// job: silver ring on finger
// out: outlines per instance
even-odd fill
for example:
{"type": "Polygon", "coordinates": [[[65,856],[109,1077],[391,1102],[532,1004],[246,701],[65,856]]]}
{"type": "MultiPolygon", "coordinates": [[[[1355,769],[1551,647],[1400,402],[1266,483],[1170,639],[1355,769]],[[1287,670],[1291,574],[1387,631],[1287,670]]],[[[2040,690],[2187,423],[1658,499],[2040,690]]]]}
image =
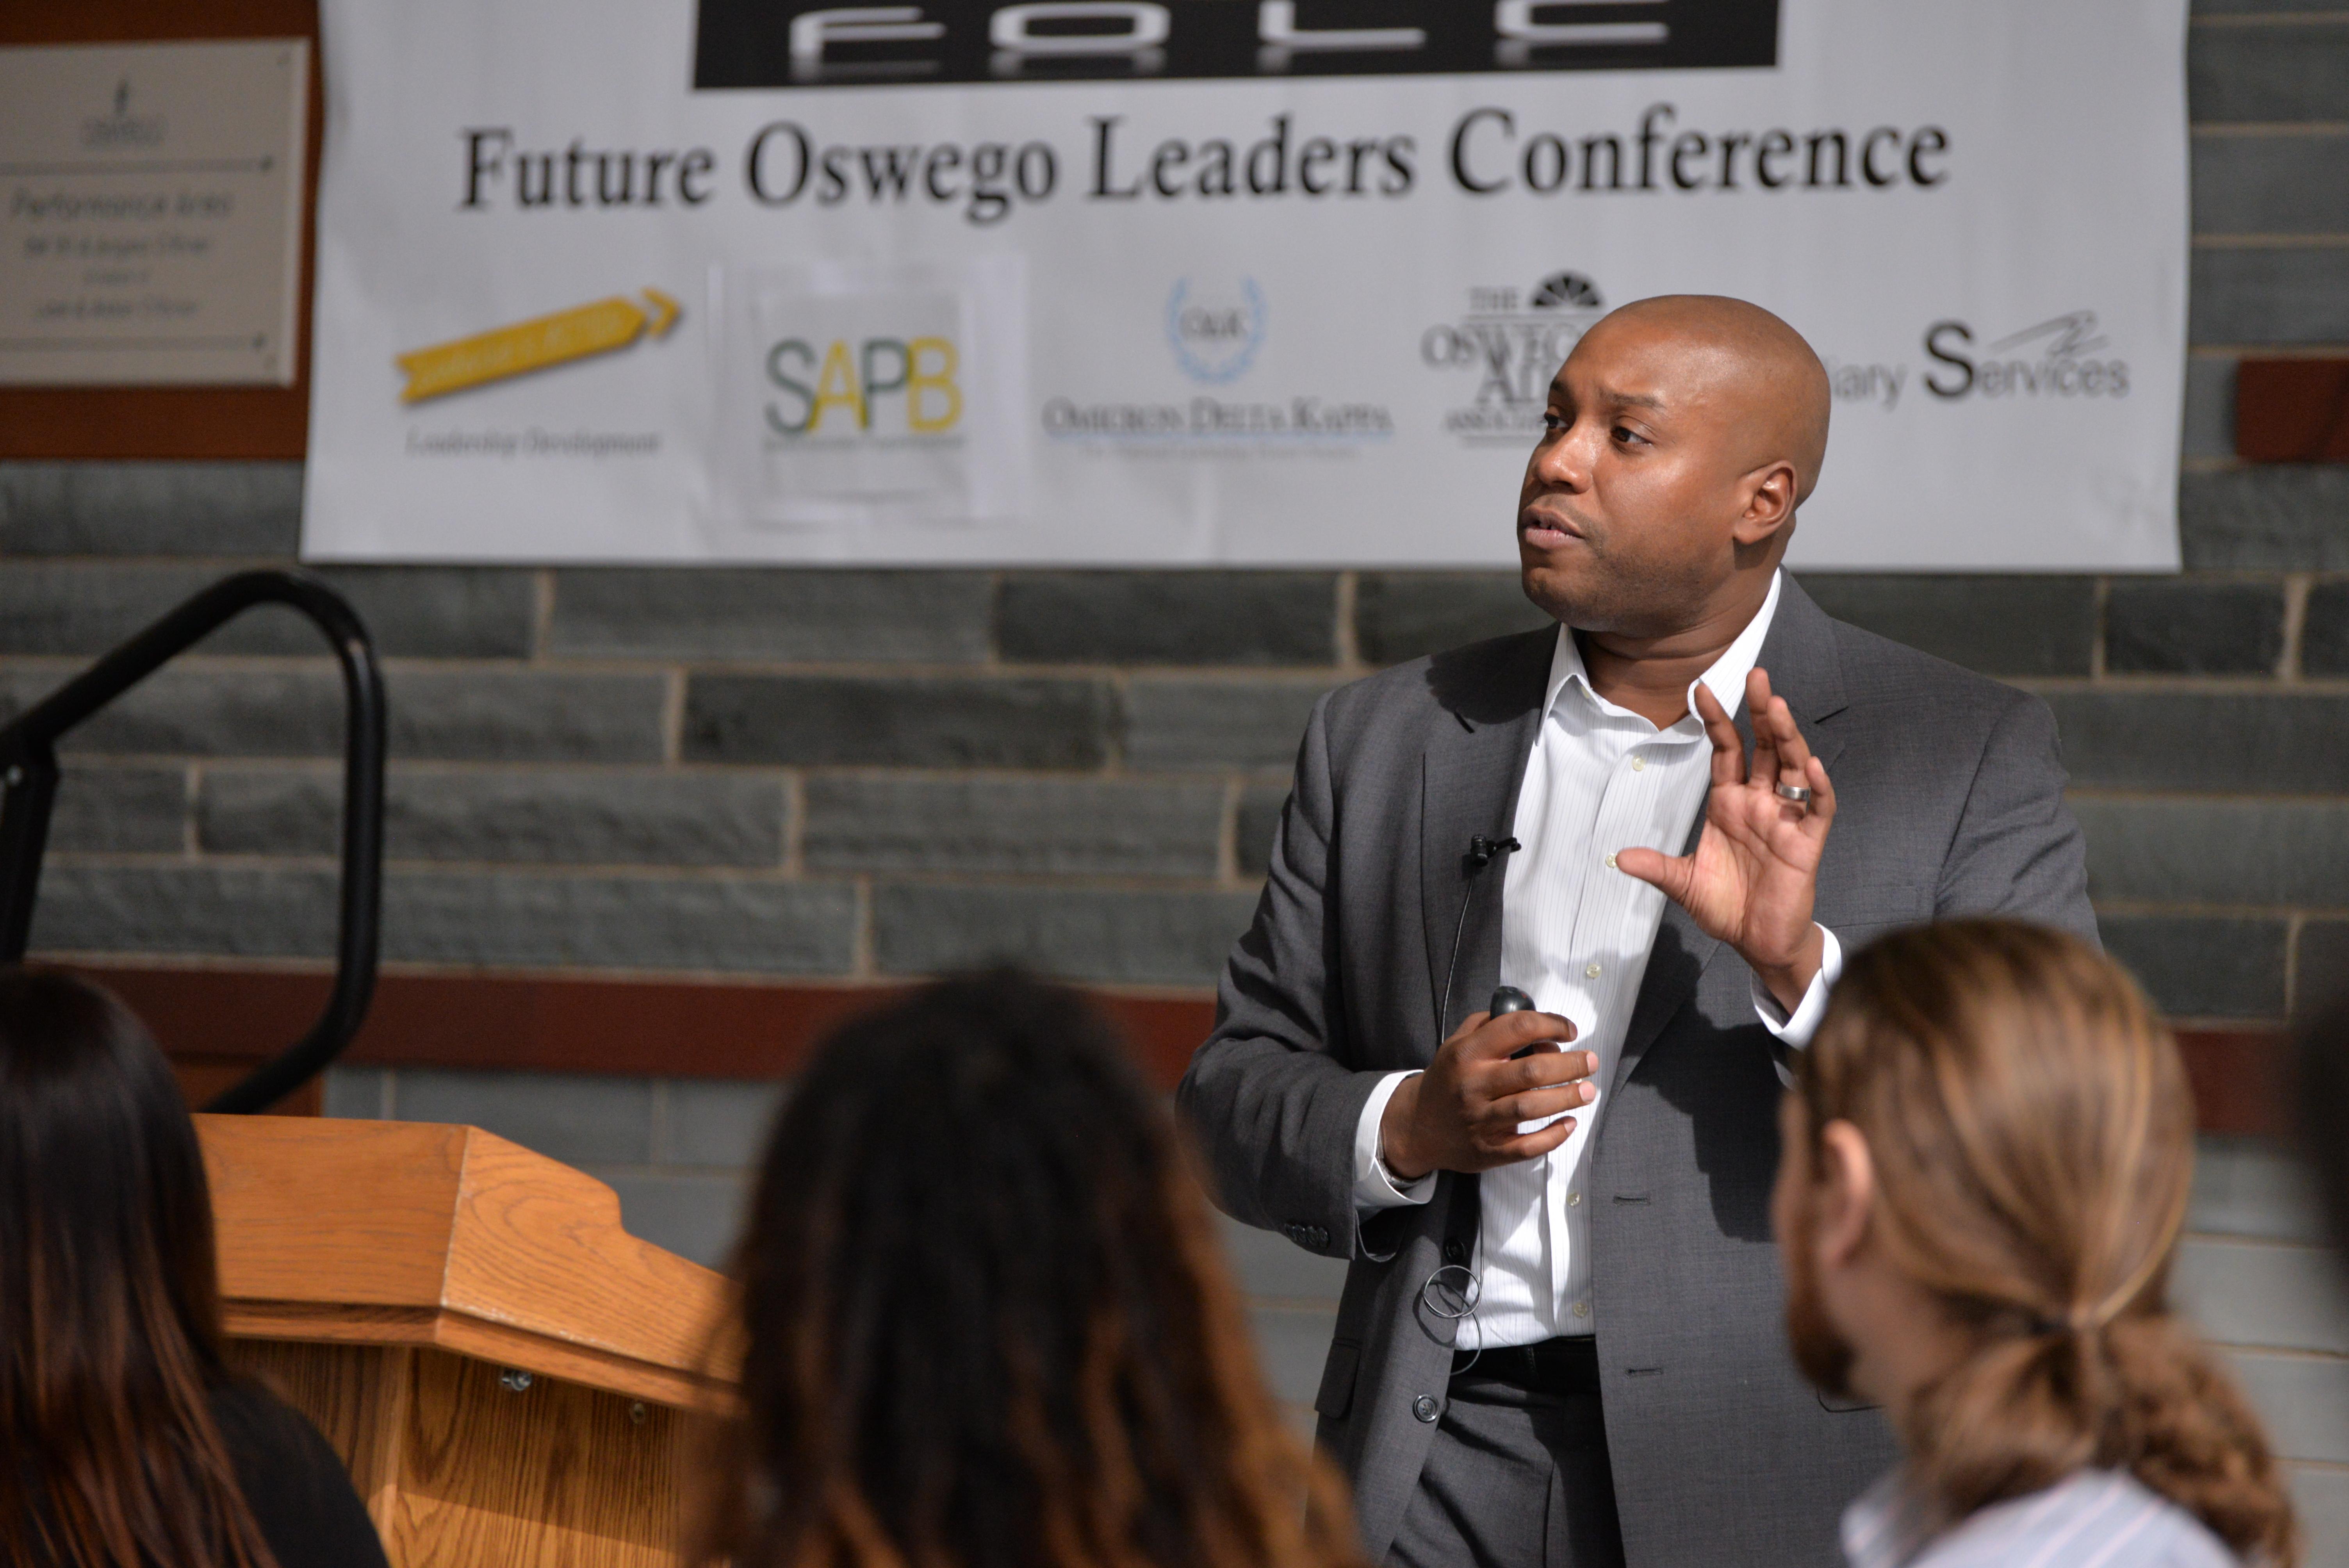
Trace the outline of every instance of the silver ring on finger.
{"type": "Polygon", "coordinates": [[[1779,798],[1795,805],[1806,807],[1811,802],[1814,792],[1809,787],[1779,782],[1774,785],[1774,793],[1779,798]]]}

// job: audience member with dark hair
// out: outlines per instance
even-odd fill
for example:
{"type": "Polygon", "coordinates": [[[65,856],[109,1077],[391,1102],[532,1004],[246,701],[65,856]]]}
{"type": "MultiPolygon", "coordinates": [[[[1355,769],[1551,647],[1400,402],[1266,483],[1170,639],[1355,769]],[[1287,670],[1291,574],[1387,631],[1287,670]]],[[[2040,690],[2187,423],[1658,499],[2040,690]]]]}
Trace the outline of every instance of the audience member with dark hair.
{"type": "Polygon", "coordinates": [[[2336,1248],[2349,1248],[2349,990],[2342,990],[2302,1022],[2296,1031],[2295,1050],[2297,1126],[2302,1150],[2312,1169],[2331,1236],[2336,1248]]]}
{"type": "Polygon", "coordinates": [[[1787,1322],[1798,1363],[1824,1392],[1882,1403],[1905,1450],[1905,1464],[1847,1511],[1844,1548],[1855,1568],[1988,1568],[1994,1563],[2097,1563],[2102,1568],[2209,1568],[2240,1561],[2287,1568],[2297,1554],[2292,1510],[2258,1421],[2213,1360],[2168,1312],[2165,1284],[2189,1200],[2195,1110],[2175,1044],[2128,976],[2075,937],[2013,922],[1978,920],[1917,928],[1881,938],[1847,965],[1783,1109],[1784,1146],[1774,1213],[1788,1279],[1787,1322]]]}
{"type": "Polygon", "coordinates": [[[309,1422],[229,1368],[223,1356],[210,1197],[196,1133],[167,1063],[138,1021],[109,994],[61,972],[0,968],[0,1564],[28,1568],[381,1568],[383,1550],[338,1459],[309,1422]]]}
{"type": "Polygon", "coordinates": [[[1355,1562],[1340,1484],[1283,1425],[1257,1370],[1247,1326],[1168,1110],[1132,1068],[1108,1023],[1071,993],[1007,973],[941,983],[837,1031],[792,1093],[766,1152],[736,1266],[743,1346],[740,1413],[722,1433],[701,1555],[753,1568],[1341,1568],[1355,1562]]]}

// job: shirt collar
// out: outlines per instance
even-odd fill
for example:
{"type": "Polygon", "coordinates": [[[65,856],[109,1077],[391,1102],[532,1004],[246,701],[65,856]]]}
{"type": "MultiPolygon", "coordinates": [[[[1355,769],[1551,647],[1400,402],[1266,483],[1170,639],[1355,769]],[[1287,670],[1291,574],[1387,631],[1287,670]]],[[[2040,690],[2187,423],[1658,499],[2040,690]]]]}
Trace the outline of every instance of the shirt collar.
{"type": "MultiPolygon", "coordinates": [[[[1779,602],[1783,573],[1775,570],[1764,603],[1745,627],[1710,668],[1691,683],[1686,696],[1691,722],[1695,713],[1695,691],[1700,684],[1711,690],[1724,710],[1734,716],[1744,701],[1746,679],[1755,665],[1779,602]]],[[[1547,721],[1560,694],[1571,683],[1577,684],[1608,712],[1624,712],[1592,691],[1578,643],[1569,626],[1561,624],[1541,712],[1547,721]]]]}

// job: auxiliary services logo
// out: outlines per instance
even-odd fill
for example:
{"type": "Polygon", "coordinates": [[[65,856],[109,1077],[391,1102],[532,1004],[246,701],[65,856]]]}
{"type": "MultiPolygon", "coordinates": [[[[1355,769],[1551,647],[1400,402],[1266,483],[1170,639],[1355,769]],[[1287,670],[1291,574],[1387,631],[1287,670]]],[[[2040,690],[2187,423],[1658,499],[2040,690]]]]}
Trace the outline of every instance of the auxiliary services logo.
{"type": "Polygon", "coordinates": [[[1468,400],[1445,410],[1442,428],[1464,446],[1526,447],[1539,436],[1549,382],[1584,332],[1605,314],[1606,306],[1598,284],[1580,273],[1563,271],[1544,277],[1528,288],[1504,284],[1472,286],[1467,292],[1467,309],[1455,319],[1426,327],[1418,344],[1423,366],[1474,383],[1468,400]]]}

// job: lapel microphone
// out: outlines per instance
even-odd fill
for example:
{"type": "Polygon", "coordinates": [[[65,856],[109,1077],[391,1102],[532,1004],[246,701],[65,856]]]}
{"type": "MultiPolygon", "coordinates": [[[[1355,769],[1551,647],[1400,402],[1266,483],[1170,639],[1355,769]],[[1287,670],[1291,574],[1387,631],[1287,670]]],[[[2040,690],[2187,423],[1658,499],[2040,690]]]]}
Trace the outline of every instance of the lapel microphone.
{"type": "Polygon", "coordinates": [[[1497,840],[1479,835],[1470,838],[1466,858],[1474,869],[1481,870],[1490,863],[1497,855],[1505,851],[1516,851],[1523,847],[1514,836],[1497,840]]]}
{"type": "MultiPolygon", "coordinates": [[[[1464,899],[1455,923],[1438,1013],[1439,1036],[1448,1024],[1449,1002],[1455,976],[1461,942],[1469,908],[1474,900],[1475,887],[1472,883],[1464,899]]],[[[1476,834],[1469,840],[1466,859],[1472,872],[1482,872],[1499,855],[1521,850],[1522,844],[1514,837],[1496,839],[1476,834]]]]}

